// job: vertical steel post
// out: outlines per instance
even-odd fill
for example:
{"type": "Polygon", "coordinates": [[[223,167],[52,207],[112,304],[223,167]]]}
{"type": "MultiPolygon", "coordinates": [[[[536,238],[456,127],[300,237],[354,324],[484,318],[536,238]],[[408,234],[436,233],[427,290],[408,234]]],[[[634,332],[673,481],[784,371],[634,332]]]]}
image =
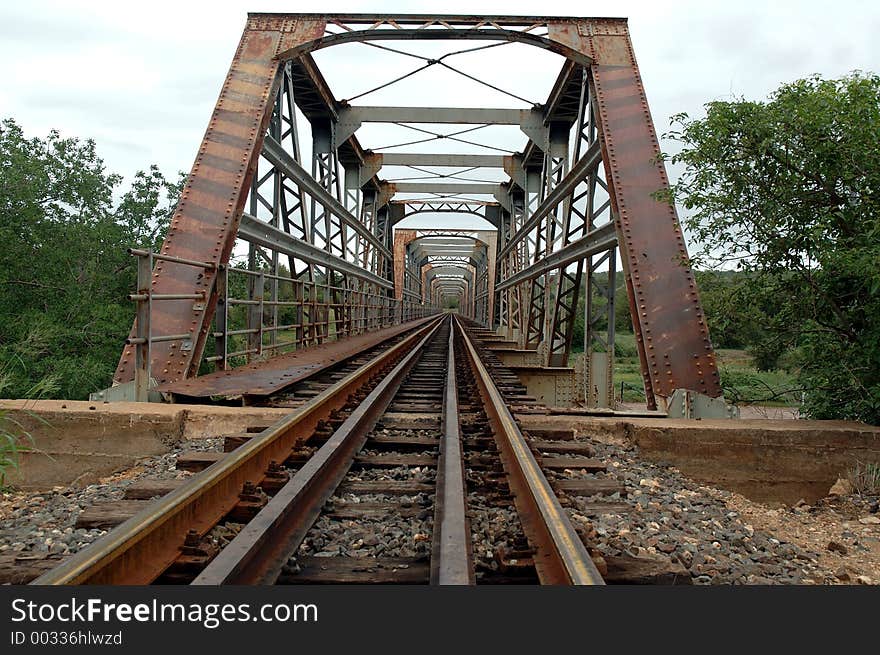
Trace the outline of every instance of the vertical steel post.
{"type": "Polygon", "coordinates": [[[153,254],[151,249],[146,255],[138,255],[137,278],[138,294],[143,297],[137,301],[136,330],[136,336],[138,340],[136,348],[136,363],[134,379],[135,389],[135,401],[140,402],[147,402],[149,398],[149,390],[151,382],[151,348],[152,340],[151,329],[152,295],[151,283],[153,264],[153,254]]]}
{"type": "Polygon", "coordinates": [[[615,333],[616,329],[615,318],[616,276],[617,253],[616,249],[611,249],[609,253],[609,264],[607,298],[607,317],[608,325],[606,350],[608,354],[608,360],[607,364],[608,368],[607,374],[608,394],[609,401],[613,404],[614,377],[615,347],[615,333]]]}
{"type": "Polygon", "coordinates": [[[265,285],[265,276],[264,271],[260,270],[257,283],[259,291],[258,302],[259,300],[258,312],[257,356],[261,356],[263,353],[263,344],[264,322],[265,311],[264,307],[265,285]]]}
{"type": "Polygon", "coordinates": [[[215,344],[216,355],[221,359],[217,360],[216,366],[218,370],[228,370],[228,364],[228,266],[223,264],[218,272],[216,284],[216,291],[218,299],[218,310],[215,316],[215,322],[216,332],[220,335],[216,337],[215,344]]]}

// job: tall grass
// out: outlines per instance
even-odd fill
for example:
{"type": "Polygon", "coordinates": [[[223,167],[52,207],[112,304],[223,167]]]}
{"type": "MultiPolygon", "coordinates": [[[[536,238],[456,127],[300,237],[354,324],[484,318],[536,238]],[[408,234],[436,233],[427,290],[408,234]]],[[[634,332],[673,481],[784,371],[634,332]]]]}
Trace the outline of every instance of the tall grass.
{"type": "MultiPolygon", "coordinates": [[[[22,454],[35,451],[35,445],[33,437],[26,429],[24,425],[16,419],[7,411],[0,410],[0,490],[8,488],[10,474],[19,469],[22,454]]],[[[58,388],[58,380],[52,376],[47,376],[41,380],[27,391],[26,398],[37,399],[51,396],[58,388]]],[[[7,366],[0,368],[0,397],[5,396],[4,391],[9,390],[11,376],[7,366]]],[[[46,423],[44,419],[30,412],[27,413],[39,422],[46,423]]]]}
{"type": "Polygon", "coordinates": [[[34,442],[32,436],[14,419],[5,412],[0,412],[0,490],[8,489],[9,476],[11,472],[17,471],[19,467],[21,454],[32,451],[34,442]]]}

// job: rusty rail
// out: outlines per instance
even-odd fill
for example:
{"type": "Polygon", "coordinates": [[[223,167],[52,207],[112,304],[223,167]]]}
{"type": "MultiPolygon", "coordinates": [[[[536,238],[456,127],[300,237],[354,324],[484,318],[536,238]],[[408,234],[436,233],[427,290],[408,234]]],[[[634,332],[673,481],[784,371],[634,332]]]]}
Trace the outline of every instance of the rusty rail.
{"type": "Polygon", "coordinates": [[[433,547],[431,562],[431,583],[442,585],[475,585],[471,537],[467,519],[467,496],[463,463],[464,459],[460,429],[456,375],[456,366],[454,330],[449,330],[447,368],[441,424],[441,441],[436,483],[433,547]]]}
{"type": "Polygon", "coordinates": [[[455,326],[460,331],[485,409],[493,430],[524,532],[535,551],[534,564],[542,584],[564,584],[587,585],[604,584],[602,578],[560,504],[524,438],[513,416],[485,366],[466,331],[456,317],[455,326]]]}
{"type": "Polygon", "coordinates": [[[328,440],[277,493],[194,580],[194,585],[249,584],[274,584],[290,556],[295,552],[320,513],[323,505],[340,484],[373,426],[385,411],[403,381],[442,322],[434,321],[430,329],[339,427],[328,440]]]}
{"type": "Polygon", "coordinates": [[[425,324],[397,344],[319,394],[308,404],[298,409],[180,487],[122,524],[102,539],[76,554],[59,566],[36,579],[32,584],[45,585],[78,584],[148,584],[158,578],[177,558],[188,532],[194,530],[203,536],[236,505],[242,485],[248,481],[256,483],[263,479],[272,462],[284,461],[295,444],[311,435],[318,423],[345,405],[349,397],[366,384],[373,376],[395,364],[441,322],[440,318],[425,324]]]}

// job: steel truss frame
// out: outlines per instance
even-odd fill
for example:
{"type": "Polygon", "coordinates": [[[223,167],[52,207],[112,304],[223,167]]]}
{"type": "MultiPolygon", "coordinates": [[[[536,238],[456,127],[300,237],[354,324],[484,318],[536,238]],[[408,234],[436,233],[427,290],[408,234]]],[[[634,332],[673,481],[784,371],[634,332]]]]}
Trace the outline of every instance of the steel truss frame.
{"type": "MultiPolygon", "coordinates": [[[[115,381],[130,381],[145,361],[161,386],[196,374],[205,359],[224,369],[236,353],[250,359],[288,347],[302,347],[423,315],[446,297],[459,296],[465,313],[539,354],[545,366],[568,366],[579,299],[585,293],[587,351],[600,350],[612,361],[615,248],[619,248],[649,406],[681,387],[717,398],[721,393],[713,351],[674,207],[656,197],[668,185],[625,19],[387,15],[251,14],[162,248],[137,295],[150,301],[119,362],[115,381]],[[335,44],[405,40],[516,42],[556,52],[566,59],[547,102],[518,110],[355,105],[336,100],[309,53],[335,44]],[[518,125],[528,139],[525,149],[515,155],[384,153],[364,152],[355,135],[360,124],[378,122],[518,125]],[[491,247],[477,246],[467,253],[442,248],[443,235],[422,237],[434,247],[411,247],[394,226],[407,216],[425,212],[460,212],[482,217],[497,229],[491,247]],[[509,179],[501,184],[445,180],[438,182],[385,182],[377,176],[383,166],[501,168],[509,179]],[[311,162],[304,166],[297,122],[300,116],[311,125],[311,162]],[[137,350],[144,325],[149,324],[150,354],[137,350]],[[247,243],[246,263],[235,265],[237,238],[247,243]],[[600,333],[599,308],[610,316],[604,337],[600,333]],[[396,200],[398,193],[424,193],[426,198],[396,200]],[[230,348],[231,337],[247,337],[243,349],[230,348]],[[611,262],[605,284],[596,274],[611,262]],[[230,273],[245,277],[245,285],[233,283],[230,273]],[[164,297],[160,312],[150,300],[164,297]],[[282,332],[293,334],[288,344],[279,337],[282,332]]],[[[441,58],[424,64],[449,66],[441,58]]]]}

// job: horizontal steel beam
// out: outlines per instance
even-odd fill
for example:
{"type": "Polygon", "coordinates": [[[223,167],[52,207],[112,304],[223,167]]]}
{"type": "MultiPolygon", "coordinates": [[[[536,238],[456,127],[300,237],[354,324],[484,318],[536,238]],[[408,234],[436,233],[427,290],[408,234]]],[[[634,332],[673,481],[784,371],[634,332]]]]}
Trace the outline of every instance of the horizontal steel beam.
{"type": "Polygon", "coordinates": [[[459,236],[451,234],[427,234],[429,235],[420,236],[413,240],[423,243],[427,246],[465,246],[472,249],[476,243],[483,243],[475,237],[466,236],[459,236]]]}
{"type": "Polygon", "coordinates": [[[462,256],[468,256],[474,252],[474,246],[472,242],[471,244],[419,244],[416,249],[422,250],[430,254],[437,253],[449,254],[452,252],[458,252],[462,253],[462,256]]]}
{"type": "Polygon", "coordinates": [[[498,254],[499,261],[507,256],[517,243],[523,239],[545,217],[570,194],[580,182],[584,180],[591,168],[597,166],[601,160],[601,148],[597,140],[590,147],[587,151],[574,165],[560,182],[545,198],[528,218],[525,223],[506,243],[498,254]]]}
{"type": "MultiPolygon", "coordinates": [[[[421,25],[427,23],[435,24],[441,21],[446,25],[470,25],[474,27],[492,25],[531,27],[536,24],[549,23],[557,24],[562,23],[587,24],[593,19],[581,17],[563,16],[526,16],[494,15],[490,16],[461,14],[457,15],[442,14],[360,13],[342,13],[336,14],[316,13],[249,12],[247,16],[255,18],[294,18],[331,21],[349,24],[358,24],[373,25],[389,20],[398,25],[421,25]]],[[[624,21],[624,19],[603,18],[602,20],[611,20],[624,21]]]]}
{"type": "Polygon", "coordinates": [[[338,113],[338,119],[334,133],[334,143],[338,146],[353,135],[365,122],[407,124],[415,123],[432,124],[465,124],[518,126],[531,139],[536,140],[545,152],[550,147],[548,130],[545,124],[544,112],[536,108],[528,109],[460,108],[439,107],[354,106],[344,106],[338,113]]]}
{"type": "Polygon", "coordinates": [[[538,262],[518,272],[496,285],[496,291],[536,278],[551,271],[564,267],[576,261],[611,248],[617,245],[617,237],[614,222],[609,222],[559,250],[552,253],[538,262]]]}
{"type": "MultiPolygon", "coordinates": [[[[431,199],[409,199],[395,200],[388,203],[392,206],[419,207],[423,205],[427,207],[441,207],[454,206],[488,208],[496,209],[501,206],[500,202],[471,199],[439,198],[431,199]]],[[[450,210],[438,210],[436,211],[452,211],[450,210]]]]}
{"type": "Polygon", "coordinates": [[[307,243],[269,224],[245,213],[242,217],[238,232],[238,237],[246,241],[269,248],[278,252],[318,266],[325,266],[344,274],[379,286],[388,289],[393,289],[393,283],[370,272],[357,265],[325,251],[318,247],[307,243]]]}
{"type": "Polygon", "coordinates": [[[385,245],[335,198],[326,191],[276,140],[267,135],[264,139],[262,153],[264,157],[322,205],[345,222],[360,236],[365,239],[387,258],[391,260],[392,254],[385,245]]]}
{"type": "Polygon", "coordinates": [[[407,200],[398,200],[390,202],[392,210],[393,223],[395,224],[406,218],[419,213],[465,213],[474,215],[482,218],[497,228],[500,204],[494,202],[468,199],[447,198],[439,197],[432,200],[419,199],[407,200]]]}
{"type": "Polygon", "coordinates": [[[473,245],[466,247],[453,245],[442,247],[435,247],[419,245],[411,250],[416,253],[424,253],[425,255],[442,256],[451,256],[470,257],[475,256],[475,251],[473,245]]]}
{"type": "MultiPolygon", "coordinates": [[[[428,29],[414,28],[354,30],[325,35],[317,40],[309,40],[275,54],[278,60],[294,59],[306,53],[344,43],[380,41],[420,41],[424,40],[441,41],[500,41],[524,43],[561,54],[584,65],[590,65],[594,62],[592,58],[560,40],[553,39],[528,31],[504,28],[498,29],[476,29],[470,26],[460,28],[428,29]]],[[[320,20],[327,20],[327,16],[323,15],[320,20]]]]}
{"type": "Polygon", "coordinates": [[[464,265],[457,265],[459,266],[448,264],[450,265],[433,266],[425,273],[432,272],[436,275],[454,275],[460,277],[464,276],[466,274],[470,274],[470,270],[464,265]]]}
{"type": "Polygon", "coordinates": [[[433,193],[480,194],[493,195],[496,193],[500,193],[503,187],[499,184],[457,183],[438,183],[416,182],[398,182],[390,185],[393,190],[398,193],[433,193]]]}
{"type": "Polygon", "coordinates": [[[387,166],[397,165],[408,166],[414,165],[419,166],[452,167],[478,167],[503,168],[505,155],[456,154],[452,153],[446,154],[422,153],[384,153],[379,155],[381,164],[387,166]]]}
{"type": "Polygon", "coordinates": [[[413,107],[384,106],[353,106],[345,108],[340,117],[340,122],[351,119],[362,122],[397,123],[463,124],[520,125],[523,112],[528,114],[529,110],[484,108],[413,107]]]}

